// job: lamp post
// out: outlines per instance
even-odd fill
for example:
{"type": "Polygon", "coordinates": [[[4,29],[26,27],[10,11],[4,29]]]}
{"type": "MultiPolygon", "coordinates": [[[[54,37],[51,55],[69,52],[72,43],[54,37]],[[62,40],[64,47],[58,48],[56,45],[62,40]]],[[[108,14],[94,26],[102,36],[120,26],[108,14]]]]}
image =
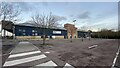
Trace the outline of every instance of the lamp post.
{"type": "Polygon", "coordinates": [[[12,23],[13,35],[13,41],[15,38],[15,27],[14,23],[12,23]]]}
{"type": "Polygon", "coordinates": [[[75,24],[76,20],[73,20],[74,24],[75,27],[75,24]]]}
{"type": "Polygon", "coordinates": [[[70,34],[70,42],[72,42],[72,34],[70,34]]]}
{"type": "Polygon", "coordinates": [[[42,25],[43,31],[43,45],[45,45],[46,36],[45,35],[45,25],[42,25]]]}
{"type": "MultiPolygon", "coordinates": [[[[76,20],[73,20],[74,24],[75,27],[75,24],[76,20]]],[[[73,29],[76,30],[76,29],[77,28],[73,29]]],[[[76,32],[75,31],[75,33],[76,33],[76,32]]]]}
{"type": "Polygon", "coordinates": [[[100,37],[100,28],[98,28],[98,40],[100,37]]]}
{"type": "Polygon", "coordinates": [[[18,20],[14,20],[13,24],[12,22],[13,30],[13,38],[15,41],[15,21],[16,21],[18,20]]]}

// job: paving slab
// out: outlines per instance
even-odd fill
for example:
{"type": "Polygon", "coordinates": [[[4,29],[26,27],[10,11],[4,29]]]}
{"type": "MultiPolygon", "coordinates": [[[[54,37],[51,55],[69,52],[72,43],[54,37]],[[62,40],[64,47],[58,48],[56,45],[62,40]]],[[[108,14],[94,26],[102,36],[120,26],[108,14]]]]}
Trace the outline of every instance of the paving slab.
{"type": "Polygon", "coordinates": [[[25,41],[21,42],[10,52],[11,54],[16,53],[25,52],[28,51],[37,50],[39,49],[32,44],[28,42],[23,42],[25,41]]]}
{"type": "Polygon", "coordinates": [[[10,53],[10,55],[7,59],[3,65],[3,67],[7,67],[11,66],[9,67],[13,66],[11,67],[23,66],[21,67],[26,66],[28,67],[26,68],[30,67],[34,67],[33,68],[37,66],[35,65],[42,66],[40,65],[45,66],[55,66],[53,67],[57,66],[59,66],[55,64],[54,61],[50,60],[52,59],[48,59],[50,58],[43,53],[35,46],[29,42],[22,41],[24,42],[20,42],[10,53]]]}

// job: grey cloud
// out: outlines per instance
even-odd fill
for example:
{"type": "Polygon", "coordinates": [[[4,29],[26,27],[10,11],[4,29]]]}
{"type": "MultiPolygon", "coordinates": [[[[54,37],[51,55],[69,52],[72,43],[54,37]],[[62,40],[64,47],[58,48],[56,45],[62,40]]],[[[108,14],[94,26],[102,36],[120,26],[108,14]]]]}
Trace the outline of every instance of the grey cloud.
{"type": "Polygon", "coordinates": [[[12,4],[17,5],[23,10],[21,11],[27,12],[32,10],[36,7],[30,5],[33,3],[20,2],[16,2],[12,4]]]}
{"type": "Polygon", "coordinates": [[[72,14],[68,16],[73,17],[75,16],[72,14]]]}
{"type": "Polygon", "coordinates": [[[90,12],[86,11],[77,15],[77,18],[82,19],[86,19],[90,18],[90,12]]]}
{"type": "Polygon", "coordinates": [[[48,2],[42,2],[43,7],[44,6],[48,6],[48,2]]]}
{"type": "Polygon", "coordinates": [[[63,16],[59,16],[55,15],[53,16],[57,19],[56,20],[60,21],[65,20],[67,20],[67,18],[63,16]]]}

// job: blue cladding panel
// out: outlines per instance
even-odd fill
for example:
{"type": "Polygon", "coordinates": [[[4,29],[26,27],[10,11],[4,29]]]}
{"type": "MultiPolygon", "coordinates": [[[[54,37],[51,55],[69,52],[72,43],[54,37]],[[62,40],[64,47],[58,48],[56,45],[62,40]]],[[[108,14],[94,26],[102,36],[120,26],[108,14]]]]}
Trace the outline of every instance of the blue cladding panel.
{"type": "Polygon", "coordinates": [[[15,35],[18,36],[33,36],[33,34],[37,33],[37,36],[40,36],[46,34],[44,35],[51,36],[67,36],[67,31],[66,30],[56,29],[50,29],[46,28],[48,29],[44,28],[46,29],[42,28],[39,28],[27,26],[22,26],[16,25],[15,28],[15,35]],[[53,31],[61,31],[61,34],[53,34],[53,31]],[[32,30],[35,30],[33,33],[32,30]],[[24,31],[25,29],[25,33],[24,31]]]}
{"type": "Polygon", "coordinates": [[[18,36],[25,36],[23,35],[28,36],[32,36],[32,28],[27,28],[24,26],[15,26],[15,35],[18,36]],[[25,33],[25,34],[24,35],[24,33],[25,33]]]}
{"type": "Polygon", "coordinates": [[[83,32],[78,31],[78,38],[80,38],[82,33],[83,32]]]}

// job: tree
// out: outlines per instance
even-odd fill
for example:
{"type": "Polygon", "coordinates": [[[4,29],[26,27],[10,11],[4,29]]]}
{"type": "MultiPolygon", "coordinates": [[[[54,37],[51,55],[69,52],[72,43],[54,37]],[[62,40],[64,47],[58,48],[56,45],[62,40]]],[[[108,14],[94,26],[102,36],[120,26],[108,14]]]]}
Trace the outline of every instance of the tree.
{"type": "Polygon", "coordinates": [[[89,39],[90,41],[92,31],[90,30],[88,30],[89,35],[89,39]]]}
{"type": "Polygon", "coordinates": [[[12,4],[14,3],[9,3],[3,2],[1,3],[0,4],[0,19],[3,20],[13,21],[17,21],[18,20],[17,16],[18,17],[19,14],[20,16],[21,11],[20,7],[16,5],[12,4]]]}
{"type": "MultiPolygon", "coordinates": [[[[14,3],[1,2],[0,5],[0,21],[1,19],[2,23],[5,23],[5,21],[10,21],[14,22],[20,20],[16,17],[18,17],[19,14],[20,16],[21,11],[20,7],[16,5],[12,4],[14,3]]],[[[4,37],[5,35],[5,29],[4,31],[4,37]]],[[[7,25],[6,24],[6,26],[7,26],[7,25]]],[[[2,30],[3,30],[3,29],[2,28],[2,30]]]]}
{"type": "Polygon", "coordinates": [[[87,31],[87,27],[86,26],[82,26],[80,29],[82,32],[82,42],[84,37],[84,32],[87,31]]]}
{"type": "Polygon", "coordinates": [[[46,38],[45,35],[45,28],[53,28],[58,26],[60,24],[57,22],[61,20],[61,18],[57,18],[57,16],[51,14],[53,13],[49,12],[51,13],[47,15],[43,14],[37,14],[31,17],[32,18],[31,23],[35,23],[33,24],[38,27],[44,28],[43,35],[44,33],[43,38],[43,46],[45,43],[46,38]]]}

